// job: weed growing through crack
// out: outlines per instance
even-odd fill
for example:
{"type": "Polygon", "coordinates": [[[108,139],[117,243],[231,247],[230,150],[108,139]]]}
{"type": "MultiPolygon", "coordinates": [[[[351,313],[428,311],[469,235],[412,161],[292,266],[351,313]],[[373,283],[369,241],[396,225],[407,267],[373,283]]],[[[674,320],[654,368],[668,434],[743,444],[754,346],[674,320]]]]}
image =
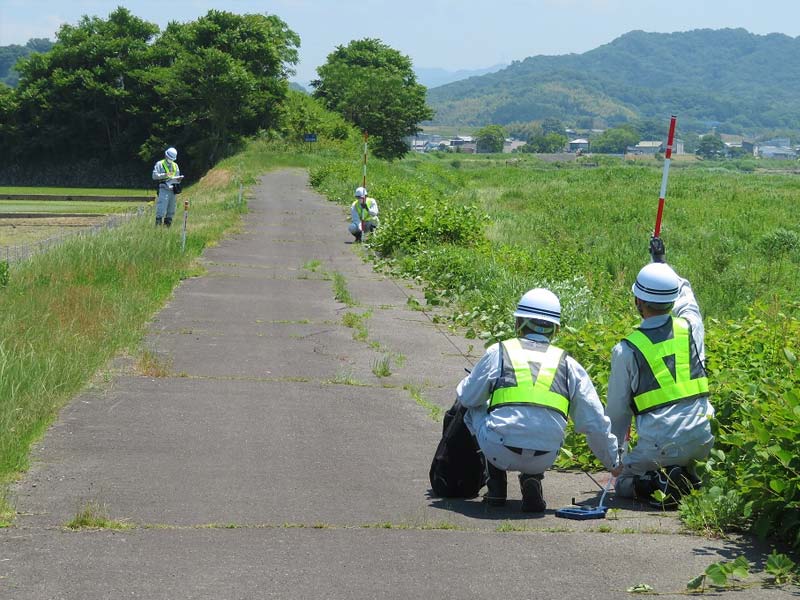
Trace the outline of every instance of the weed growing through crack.
{"type": "Polygon", "coordinates": [[[171,360],[162,358],[155,353],[149,350],[144,350],[139,359],[137,367],[139,371],[143,376],[161,378],[170,376],[171,360]]]}
{"type": "Polygon", "coordinates": [[[422,396],[421,387],[411,384],[406,384],[402,388],[409,392],[416,403],[428,411],[428,416],[433,420],[438,422],[442,421],[445,409],[429,401],[422,396]]]}
{"type": "Polygon", "coordinates": [[[372,365],[372,370],[373,374],[377,377],[387,377],[391,375],[391,358],[389,354],[385,354],[380,357],[373,360],[372,365]]]}
{"type": "Polygon", "coordinates": [[[338,272],[333,272],[333,284],[334,296],[336,300],[350,306],[357,304],[347,288],[347,283],[344,275],[338,272]]]}
{"type": "Polygon", "coordinates": [[[361,314],[353,312],[346,312],[342,318],[342,324],[355,330],[353,334],[353,339],[359,341],[365,341],[367,338],[369,333],[365,322],[371,315],[371,311],[367,311],[361,314]]]}
{"type": "Polygon", "coordinates": [[[0,528],[10,527],[16,513],[16,512],[9,499],[9,491],[7,487],[0,488],[0,528]]]}
{"type": "Polygon", "coordinates": [[[326,381],[326,383],[340,385],[363,386],[367,384],[355,378],[351,372],[347,371],[348,372],[341,372],[337,373],[334,377],[326,381]]]}
{"type": "Polygon", "coordinates": [[[90,502],[80,509],[72,520],[64,525],[69,529],[73,530],[86,529],[103,529],[124,530],[133,528],[132,524],[121,521],[109,519],[105,505],[95,502],[90,502]]]}

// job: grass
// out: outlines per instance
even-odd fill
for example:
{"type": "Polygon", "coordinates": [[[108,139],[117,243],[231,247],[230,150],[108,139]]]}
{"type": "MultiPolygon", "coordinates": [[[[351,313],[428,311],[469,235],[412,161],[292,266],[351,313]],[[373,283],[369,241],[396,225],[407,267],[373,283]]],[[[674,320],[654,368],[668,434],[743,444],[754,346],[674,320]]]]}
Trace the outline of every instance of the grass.
{"type": "Polygon", "coordinates": [[[16,514],[16,510],[11,503],[8,486],[2,486],[0,489],[0,528],[4,528],[8,527],[12,524],[16,514]]]}
{"type": "Polygon", "coordinates": [[[350,306],[357,304],[352,297],[347,287],[346,277],[338,272],[333,272],[333,280],[334,298],[338,301],[350,306]]]}
{"type": "Polygon", "coordinates": [[[163,358],[148,350],[144,350],[141,355],[138,362],[137,369],[139,373],[147,377],[163,378],[170,376],[172,361],[168,358],[163,358]]]}
{"type": "Polygon", "coordinates": [[[364,382],[359,380],[349,371],[343,371],[337,373],[334,377],[326,381],[325,383],[337,385],[345,385],[362,387],[368,385],[364,382]]]}
{"type": "Polygon", "coordinates": [[[391,355],[385,354],[373,360],[372,365],[372,372],[377,377],[387,377],[391,375],[391,355]]]}
{"type": "MultiPolygon", "coordinates": [[[[56,201],[0,200],[0,213],[95,213],[106,214],[133,211],[143,204],[129,201],[118,202],[110,201],[99,202],[83,201],[56,201]]],[[[143,197],[142,202],[149,202],[154,198],[143,197]]]]}
{"type": "Polygon", "coordinates": [[[110,519],[107,514],[107,509],[104,505],[94,502],[89,502],[79,510],[73,519],[66,523],[65,527],[72,530],[91,529],[101,529],[124,530],[133,529],[135,525],[122,521],[110,519]]]}
{"type": "Polygon", "coordinates": [[[367,311],[361,314],[348,311],[342,317],[342,324],[347,327],[354,329],[353,339],[359,341],[366,341],[369,333],[366,324],[367,319],[371,316],[371,311],[367,311]]]}
{"type": "Polygon", "coordinates": [[[119,196],[133,196],[140,195],[144,197],[151,197],[155,194],[152,189],[132,188],[125,189],[119,188],[71,188],[49,187],[0,186],[0,197],[4,195],[39,194],[56,195],[79,195],[108,197],[119,196]]]}
{"type": "Polygon", "coordinates": [[[420,387],[413,384],[406,384],[402,388],[409,392],[415,402],[427,411],[430,418],[437,422],[441,422],[446,410],[438,405],[431,402],[424,398],[420,387]]]}

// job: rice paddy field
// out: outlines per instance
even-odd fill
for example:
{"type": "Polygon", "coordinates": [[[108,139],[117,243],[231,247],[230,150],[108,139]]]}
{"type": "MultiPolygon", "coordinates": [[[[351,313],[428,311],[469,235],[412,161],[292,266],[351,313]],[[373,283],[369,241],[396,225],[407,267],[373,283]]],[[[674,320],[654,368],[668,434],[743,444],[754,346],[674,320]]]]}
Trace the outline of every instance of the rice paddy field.
{"type": "Polygon", "coordinates": [[[109,215],[135,211],[153,201],[154,194],[151,190],[119,189],[0,187],[0,247],[32,244],[57,237],[77,229],[95,226],[105,223],[109,215]],[[97,200],[84,200],[64,199],[93,196],[97,200]],[[136,202],[127,198],[141,198],[136,202]]]}

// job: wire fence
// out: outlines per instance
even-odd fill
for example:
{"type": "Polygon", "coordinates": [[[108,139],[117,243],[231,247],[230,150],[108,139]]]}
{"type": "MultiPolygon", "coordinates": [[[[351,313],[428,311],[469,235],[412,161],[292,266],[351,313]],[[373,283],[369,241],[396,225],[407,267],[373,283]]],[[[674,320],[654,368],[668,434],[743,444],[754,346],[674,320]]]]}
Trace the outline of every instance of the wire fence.
{"type": "Polygon", "coordinates": [[[66,232],[37,241],[24,244],[0,246],[0,262],[4,261],[9,265],[17,264],[29,259],[33,256],[47,251],[69,240],[84,236],[89,236],[118,227],[134,218],[142,217],[145,212],[144,207],[138,207],[137,210],[124,213],[111,215],[105,222],[81,227],[74,231],[66,232]]]}

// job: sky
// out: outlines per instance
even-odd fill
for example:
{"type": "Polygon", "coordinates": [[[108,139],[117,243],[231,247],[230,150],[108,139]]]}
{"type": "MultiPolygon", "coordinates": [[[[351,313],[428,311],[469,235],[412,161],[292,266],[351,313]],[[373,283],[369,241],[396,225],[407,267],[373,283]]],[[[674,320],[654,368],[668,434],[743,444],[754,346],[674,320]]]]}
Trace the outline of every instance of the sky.
{"type": "Polygon", "coordinates": [[[169,21],[192,21],[212,9],[243,13],[277,14],[301,38],[300,59],[293,79],[305,85],[316,76],[316,69],[336,47],[356,39],[377,38],[411,58],[415,68],[440,68],[451,71],[489,67],[540,54],[553,55],[581,53],[610,42],[628,31],[671,32],[705,28],[742,27],[755,34],[781,33],[795,37],[800,35],[800,2],[794,0],[503,0],[225,0],[7,0],[0,0],[0,45],[23,44],[33,37],[54,38],[61,23],[76,24],[82,15],[105,17],[118,6],[124,6],[137,16],[164,28],[169,21]]]}

